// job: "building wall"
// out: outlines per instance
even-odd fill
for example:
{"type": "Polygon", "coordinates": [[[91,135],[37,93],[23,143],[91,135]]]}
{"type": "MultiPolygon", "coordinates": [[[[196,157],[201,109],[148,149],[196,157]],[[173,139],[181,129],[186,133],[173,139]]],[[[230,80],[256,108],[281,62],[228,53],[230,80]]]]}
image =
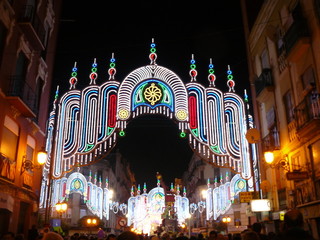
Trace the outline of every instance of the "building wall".
{"type": "Polygon", "coordinates": [[[41,172],[36,161],[36,153],[44,147],[45,141],[46,122],[48,117],[49,99],[51,87],[52,75],[61,1],[34,1],[33,5],[28,1],[16,1],[2,0],[0,4],[0,111],[0,194],[1,198],[0,211],[0,235],[8,230],[17,233],[22,233],[26,236],[28,230],[32,224],[37,224],[38,218],[38,206],[41,172]],[[30,160],[36,168],[26,170],[25,160],[30,160]]]}
{"type": "MultiPolygon", "coordinates": [[[[250,80],[252,88],[252,100],[255,118],[261,134],[261,140],[259,144],[260,159],[263,172],[263,197],[272,199],[273,205],[273,211],[271,220],[278,221],[279,211],[286,211],[293,208],[298,208],[303,212],[306,222],[306,226],[313,234],[314,238],[319,239],[319,224],[320,212],[313,209],[319,209],[320,192],[319,183],[319,148],[320,136],[319,113],[320,109],[319,100],[320,77],[319,32],[320,21],[319,14],[320,10],[318,1],[308,0],[301,1],[287,0],[282,1],[271,0],[264,1],[251,29],[247,23],[247,49],[250,74],[250,80]],[[273,151],[275,158],[273,164],[269,165],[265,161],[263,154],[268,151],[273,151]],[[288,172],[297,178],[292,180],[286,176],[288,172]],[[301,173],[308,173],[307,179],[302,178],[301,173]]],[[[249,14],[244,11],[244,15],[249,14]]]]}

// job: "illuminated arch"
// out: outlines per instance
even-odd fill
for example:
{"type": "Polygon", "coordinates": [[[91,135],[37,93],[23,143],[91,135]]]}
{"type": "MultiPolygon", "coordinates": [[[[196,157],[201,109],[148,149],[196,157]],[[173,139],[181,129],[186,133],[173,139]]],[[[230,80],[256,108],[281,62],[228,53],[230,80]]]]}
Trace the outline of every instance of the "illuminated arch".
{"type": "MultiPolygon", "coordinates": [[[[239,173],[245,180],[250,180],[252,176],[252,167],[250,161],[250,155],[248,143],[245,137],[249,121],[246,112],[246,106],[241,97],[234,92],[234,83],[231,70],[228,70],[228,80],[229,92],[224,93],[214,86],[215,77],[211,65],[209,77],[210,84],[208,88],[196,82],[197,73],[194,60],[191,61],[190,70],[191,81],[186,84],[172,71],[155,63],[156,55],[154,50],[150,55],[151,64],[136,69],[131,72],[120,82],[114,79],[115,69],[115,61],[113,57],[108,71],[110,78],[101,85],[96,85],[97,73],[97,64],[94,60],[92,71],[90,75],[90,85],[81,90],[75,90],[77,68],[74,66],[70,84],[70,90],[59,98],[55,98],[54,109],[50,115],[48,129],[47,152],[54,151],[53,172],[53,178],[58,179],[77,168],[95,163],[105,157],[116,144],[118,135],[122,136],[131,120],[141,115],[150,114],[159,114],[171,119],[177,124],[182,137],[188,136],[190,146],[201,158],[218,167],[229,167],[235,174],[239,173]]],[[[48,162],[44,168],[45,176],[49,169],[48,162]]]]}

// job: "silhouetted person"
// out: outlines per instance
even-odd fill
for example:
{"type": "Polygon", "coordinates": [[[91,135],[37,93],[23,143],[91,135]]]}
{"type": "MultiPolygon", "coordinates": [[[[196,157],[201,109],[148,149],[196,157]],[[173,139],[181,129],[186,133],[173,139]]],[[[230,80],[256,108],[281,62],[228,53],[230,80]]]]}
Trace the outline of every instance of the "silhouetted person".
{"type": "Polygon", "coordinates": [[[31,229],[28,230],[28,240],[35,240],[39,238],[39,233],[37,228],[35,224],[33,225],[32,225],[31,229]]]}
{"type": "Polygon", "coordinates": [[[268,239],[267,235],[261,233],[262,228],[262,224],[258,222],[257,222],[253,224],[251,228],[252,228],[252,230],[258,234],[261,240],[268,240],[268,239]]]}
{"type": "Polygon", "coordinates": [[[282,235],[281,233],[280,239],[289,240],[313,240],[313,238],[308,232],[303,229],[304,222],[302,213],[299,210],[295,209],[287,212],[284,216],[284,226],[283,224],[284,230],[282,235]]]}
{"type": "Polygon", "coordinates": [[[259,233],[257,233],[254,231],[248,231],[244,232],[241,236],[242,236],[242,240],[261,240],[258,234],[259,233]]]}
{"type": "Polygon", "coordinates": [[[116,240],[116,235],[114,234],[110,234],[108,235],[106,240],[116,240]]]}
{"type": "Polygon", "coordinates": [[[241,234],[239,233],[235,233],[234,235],[233,233],[233,238],[231,239],[236,240],[241,240],[241,234]]]}
{"type": "Polygon", "coordinates": [[[104,239],[105,235],[105,233],[103,229],[101,228],[99,228],[97,234],[98,240],[100,240],[104,239]]]}
{"type": "Polygon", "coordinates": [[[139,236],[136,234],[130,231],[124,231],[126,232],[122,232],[117,238],[117,240],[140,240],[139,236]]]}
{"type": "Polygon", "coordinates": [[[197,239],[199,240],[203,240],[204,238],[203,234],[201,233],[199,233],[197,239]]]}
{"type": "Polygon", "coordinates": [[[63,240],[63,237],[59,234],[55,232],[49,232],[45,234],[43,238],[43,240],[63,240]]]}
{"type": "Polygon", "coordinates": [[[208,240],[216,240],[218,235],[219,234],[215,231],[213,230],[209,232],[208,240]]]}

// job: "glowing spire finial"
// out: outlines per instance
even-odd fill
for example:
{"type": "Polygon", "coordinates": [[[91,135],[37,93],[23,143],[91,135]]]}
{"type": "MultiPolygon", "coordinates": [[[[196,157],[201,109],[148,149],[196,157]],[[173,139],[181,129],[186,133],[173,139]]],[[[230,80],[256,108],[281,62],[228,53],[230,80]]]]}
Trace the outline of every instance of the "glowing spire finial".
{"type": "Polygon", "coordinates": [[[144,183],[143,192],[146,193],[147,191],[146,183],[144,183]]]}
{"type": "Polygon", "coordinates": [[[114,53],[112,53],[112,56],[110,60],[109,68],[108,72],[109,76],[109,80],[115,80],[114,77],[116,73],[116,67],[115,69],[116,64],[115,61],[116,61],[114,57],[114,53]]]}
{"type": "Polygon", "coordinates": [[[154,38],[152,38],[152,42],[150,46],[151,46],[150,50],[149,59],[151,60],[150,64],[153,65],[157,64],[156,63],[157,56],[156,51],[156,44],[154,42],[154,38]]]}
{"type": "Polygon", "coordinates": [[[77,69],[76,64],[77,64],[75,61],[74,66],[72,70],[71,77],[69,80],[70,86],[71,87],[68,89],[72,90],[70,89],[75,89],[75,85],[76,85],[78,80],[77,77],[77,69]]]}
{"type": "Polygon", "coordinates": [[[94,58],[94,61],[92,65],[91,72],[89,76],[90,80],[90,85],[95,84],[96,84],[96,80],[98,76],[97,71],[97,67],[96,58],[94,58]]]}
{"type": "Polygon", "coordinates": [[[208,72],[209,73],[208,77],[209,83],[209,87],[215,87],[215,83],[216,77],[214,73],[214,65],[212,64],[212,60],[210,57],[210,62],[208,72]]]}
{"type": "Polygon", "coordinates": [[[140,195],[141,191],[140,189],[140,185],[139,183],[137,190],[137,194],[140,195]]]}
{"type": "Polygon", "coordinates": [[[230,65],[228,65],[228,69],[227,74],[228,74],[227,78],[228,78],[227,84],[229,88],[229,92],[232,92],[230,91],[234,92],[235,90],[234,91],[235,81],[233,79],[232,71],[230,69],[230,65]]]}
{"type": "Polygon", "coordinates": [[[192,53],[192,58],[190,62],[190,69],[189,74],[191,77],[191,82],[197,81],[196,80],[197,73],[196,66],[196,61],[194,60],[194,56],[192,53]]]}
{"type": "Polygon", "coordinates": [[[105,187],[108,188],[109,182],[108,178],[106,178],[105,187]]]}

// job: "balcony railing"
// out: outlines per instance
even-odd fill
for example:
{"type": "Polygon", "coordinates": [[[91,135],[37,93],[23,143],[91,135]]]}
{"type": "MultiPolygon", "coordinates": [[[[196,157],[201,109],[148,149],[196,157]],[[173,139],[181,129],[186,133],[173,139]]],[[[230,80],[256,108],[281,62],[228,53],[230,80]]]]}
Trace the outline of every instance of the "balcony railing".
{"type": "Polygon", "coordinates": [[[273,87],[273,81],[271,69],[263,69],[262,72],[259,77],[255,80],[255,84],[256,94],[257,96],[261,93],[263,89],[268,88],[268,89],[273,87]]]}
{"type": "Polygon", "coordinates": [[[297,122],[297,128],[300,129],[304,127],[309,123],[314,120],[320,120],[320,95],[317,93],[309,93],[303,100],[302,102],[298,104],[298,106],[294,109],[296,122],[297,122]]]}
{"type": "Polygon", "coordinates": [[[45,33],[45,29],[39,17],[35,14],[35,10],[34,6],[30,5],[25,5],[23,8],[19,18],[19,23],[25,35],[26,35],[37,50],[44,50],[45,33]]]}
{"type": "MultiPolygon", "coordinates": [[[[9,87],[6,93],[7,97],[16,97],[20,98],[23,102],[23,103],[34,113],[30,115],[37,115],[38,111],[38,105],[36,95],[32,88],[25,82],[23,77],[21,76],[11,76],[9,84],[9,87]]],[[[23,109],[22,112],[26,112],[23,109]]],[[[19,108],[21,107],[16,106],[19,108]]]]}
{"type": "Polygon", "coordinates": [[[291,51],[299,40],[304,38],[308,38],[310,36],[307,23],[305,19],[298,19],[294,21],[287,31],[284,36],[285,48],[287,55],[289,55],[291,51]]]}
{"type": "Polygon", "coordinates": [[[279,130],[278,132],[275,128],[274,130],[271,130],[268,135],[265,136],[262,140],[262,148],[263,152],[278,150],[280,149],[280,145],[279,130]]]}

